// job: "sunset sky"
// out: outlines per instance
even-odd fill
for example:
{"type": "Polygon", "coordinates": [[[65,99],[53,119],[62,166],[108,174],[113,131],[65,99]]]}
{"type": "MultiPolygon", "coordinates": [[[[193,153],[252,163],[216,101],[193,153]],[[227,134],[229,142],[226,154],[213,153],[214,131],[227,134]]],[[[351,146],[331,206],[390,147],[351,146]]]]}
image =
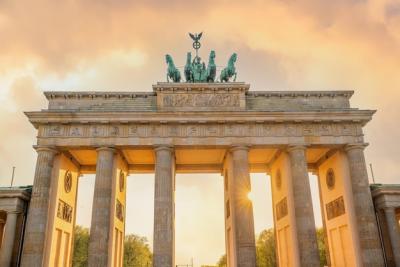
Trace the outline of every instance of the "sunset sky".
{"type": "MultiPolygon", "coordinates": [[[[36,153],[31,147],[35,142],[35,131],[22,112],[46,108],[46,101],[41,92],[46,90],[151,91],[151,85],[159,81],[165,81],[165,69],[164,54],[172,54],[177,66],[184,65],[186,52],[190,51],[192,43],[186,33],[204,31],[200,55],[206,59],[211,48],[215,50],[217,65],[225,65],[230,54],[238,52],[238,80],[249,83],[252,90],[355,90],[352,100],[353,107],[378,110],[372,121],[365,127],[365,140],[371,144],[366,150],[367,163],[372,163],[377,183],[399,183],[400,143],[400,10],[400,0],[351,0],[319,1],[315,0],[227,1],[150,0],[146,1],[108,0],[28,1],[0,0],[0,186],[9,185],[13,165],[16,166],[16,185],[33,184],[36,153]]],[[[176,209],[177,243],[176,253],[177,263],[186,265],[193,255],[196,266],[215,263],[224,252],[222,181],[220,175],[177,175],[176,209]]],[[[136,175],[128,179],[127,232],[146,236],[151,241],[152,237],[153,199],[154,178],[150,175],[136,175]]],[[[269,180],[265,174],[252,175],[256,233],[272,225],[269,180]]],[[[89,226],[94,177],[86,176],[81,179],[78,215],[78,223],[89,226]]],[[[314,198],[318,197],[315,178],[311,177],[314,198]]]]}

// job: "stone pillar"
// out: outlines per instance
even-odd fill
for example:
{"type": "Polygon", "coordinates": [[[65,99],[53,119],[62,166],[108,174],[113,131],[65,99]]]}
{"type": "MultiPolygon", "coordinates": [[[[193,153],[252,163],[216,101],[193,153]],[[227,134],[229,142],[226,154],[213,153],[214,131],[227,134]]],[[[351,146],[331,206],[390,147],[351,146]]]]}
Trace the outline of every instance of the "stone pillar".
{"type": "Polygon", "coordinates": [[[296,231],[299,249],[300,262],[300,266],[315,267],[320,266],[320,262],[317,242],[316,233],[311,194],[308,172],[306,157],[305,153],[307,148],[303,146],[290,146],[287,151],[289,155],[292,178],[294,209],[296,227],[296,231]]]}
{"type": "Polygon", "coordinates": [[[254,226],[253,209],[251,201],[248,198],[248,194],[251,190],[251,185],[250,181],[248,157],[248,146],[236,146],[231,149],[232,159],[232,193],[233,200],[232,205],[234,220],[233,226],[234,228],[236,239],[236,258],[238,267],[256,267],[256,258],[255,239],[254,226]]]}
{"type": "Polygon", "coordinates": [[[174,267],[174,253],[175,239],[174,235],[175,227],[174,195],[175,187],[175,164],[173,150],[171,147],[165,146],[160,146],[155,149],[156,160],[155,169],[154,222],[154,240],[153,245],[154,249],[153,264],[154,267],[174,267]]]}
{"type": "Polygon", "coordinates": [[[29,209],[26,227],[22,257],[21,262],[21,266],[43,266],[43,258],[45,241],[47,228],[51,179],[54,160],[57,153],[55,149],[47,147],[37,146],[36,150],[38,154],[37,159],[34,181],[31,199],[29,209]]]}
{"type": "Polygon", "coordinates": [[[388,228],[389,236],[389,237],[391,244],[393,254],[396,267],[400,267],[400,233],[399,224],[396,218],[395,209],[396,208],[390,207],[385,207],[384,210],[388,228]]]}
{"type": "Polygon", "coordinates": [[[92,212],[92,219],[91,223],[89,244],[88,261],[88,266],[95,267],[106,267],[108,263],[108,259],[112,255],[108,255],[109,251],[109,243],[110,235],[114,229],[110,229],[111,221],[111,208],[113,208],[111,204],[112,197],[113,183],[112,179],[113,175],[113,169],[115,153],[115,149],[108,147],[97,148],[97,160],[95,185],[92,212]]]}
{"type": "Polygon", "coordinates": [[[360,144],[356,145],[348,145],[345,149],[347,156],[349,167],[354,207],[357,223],[358,235],[361,252],[361,259],[364,266],[384,266],[382,251],[378,231],[369,184],[366,165],[363,150],[365,146],[360,144]]]}
{"type": "Polygon", "coordinates": [[[0,255],[0,266],[11,266],[12,255],[14,246],[14,241],[16,237],[15,235],[16,231],[17,222],[18,214],[20,213],[13,211],[15,212],[8,212],[7,215],[5,227],[4,231],[4,235],[1,252],[0,255]]]}

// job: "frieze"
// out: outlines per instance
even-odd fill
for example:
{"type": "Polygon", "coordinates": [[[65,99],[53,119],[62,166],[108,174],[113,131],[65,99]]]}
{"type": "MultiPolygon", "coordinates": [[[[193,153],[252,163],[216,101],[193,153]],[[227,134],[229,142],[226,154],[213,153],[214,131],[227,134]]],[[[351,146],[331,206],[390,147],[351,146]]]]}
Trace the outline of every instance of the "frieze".
{"type": "Polygon", "coordinates": [[[162,106],[165,107],[240,107],[240,98],[239,94],[221,93],[212,94],[212,93],[195,94],[191,93],[192,94],[166,94],[162,96],[162,106]]]}
{"type": "Polygon", "coordinates": [[[43,130],[39,131],[40,137],[94,137],[158,137],[290,137],[313,136],[362,136],[361,128],[358,124],[344,123],[277,123],[273,124],[261,123],[238,123],[234,124],[226,123],[214,123],[210,124],[206,123],[190,124],[192,123],[178,124],[164,124],[160,123],[154,124],[146,124],[141,123],[137,124],[123,124],[77,125],[67,125],[63,124],[55,125],[45,125],[43,130]]]}

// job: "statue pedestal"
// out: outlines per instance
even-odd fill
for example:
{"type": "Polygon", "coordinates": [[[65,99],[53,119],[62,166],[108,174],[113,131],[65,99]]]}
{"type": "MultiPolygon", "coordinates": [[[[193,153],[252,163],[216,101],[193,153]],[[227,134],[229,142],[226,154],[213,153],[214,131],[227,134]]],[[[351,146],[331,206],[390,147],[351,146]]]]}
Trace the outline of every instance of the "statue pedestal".
{"type": "Polygon", "coordinates": [[[246,105],[245,96],[250,86],[247,84],[239,82],[233,83],[158,83],[153,86],[153,90],[157,95],[157,109],[166,111],[170,110],[177,111],[238,111],[246,109],[246,105]]]}

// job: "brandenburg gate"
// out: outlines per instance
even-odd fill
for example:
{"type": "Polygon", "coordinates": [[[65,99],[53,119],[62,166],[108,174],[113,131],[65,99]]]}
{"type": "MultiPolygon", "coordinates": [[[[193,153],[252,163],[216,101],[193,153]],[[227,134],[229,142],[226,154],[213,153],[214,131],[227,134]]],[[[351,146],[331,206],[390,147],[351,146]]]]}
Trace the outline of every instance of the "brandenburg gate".
{"type": "Polygon", "coordinates": [[[35,112],[26,112],[27,117],[37,130],[37,160],[32,195],[27,219],[22,256],[22,266],[71,266],[76,209],[78,179],[81,174],[96,174],[89,245],[88,262],[90,267],[122,266],[126,212],[126,178],[128,174],[155,173],[153,267],[173,267],[175,248],[175,173],[220,173],[224,180],[224,210],[227,263],[229,267],[256,267],[256,252],[252,202],[247,197],[251,190],[250,173],[255,172],[269,174],[271,182],[278,266],[320,267],[309,179],[310,171],[318,176],[321,208],[330,267],[355,266],[376,267],[385,266],[369,185],[363,150],[366,145],[363,138],[363,128],[376,111],[356,109],[350,106],[351,91],[249,91],[250,85],[236,81],[236,52],[230,57],[226,68],[221,71],[219,82],[215,82],[216,77],[215,52],[211,51],[207,68],[198,55],[201,34],[190,34],[197,54],[193,61],[189,52],[184,72],[186,82],[180,83],[181,75],[170,55],[166,55],[168,82],[153,85],[153,92],[45,92],[49,108],[35,112]]]}
{"type": "Polygon", "coordinates": [[[96,173],[89,247],[89,266],[122,266],[126,205],[126,176],[135,173],[155,173],[154,214],[154,267],[174,267],[174,197],[176,173],[220,173],[224,180],[226,252],[229,266],[255,266],[255,240],[252,204],[247,195],[251,189],[249,176],[251,172],[262,172],[271,176],[273,207],[279,266],[320,266],[309,182],[309,171],[318,175],[323,219],[331,266],[384,266],[363,152],[365,145],[362,128],[371,118],[375,111],[352,108],[349,103],[352,91],[249,91],[249,84],[236,82],[220,83],[172,83],[157,83],[150,92],[45,92],[49,103],[48,109],[25,113],[37,130],[37,161],[31,202],[29,210],[21,266],[70,266],[73,247],[73,232],[76,214],[77,185],[80,174],[96,173]]]}

